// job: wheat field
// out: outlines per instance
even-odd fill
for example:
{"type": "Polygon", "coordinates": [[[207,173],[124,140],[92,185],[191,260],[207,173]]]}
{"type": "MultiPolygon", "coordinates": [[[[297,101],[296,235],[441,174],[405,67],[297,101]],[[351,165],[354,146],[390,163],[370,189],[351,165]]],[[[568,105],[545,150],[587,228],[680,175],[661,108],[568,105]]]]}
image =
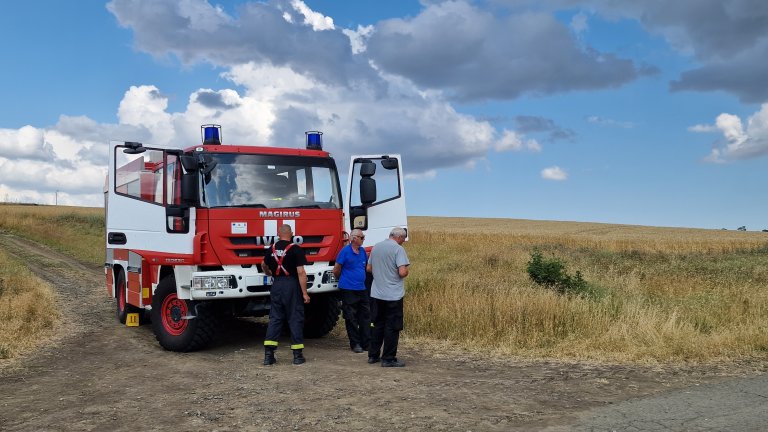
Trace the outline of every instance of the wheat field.
{"type": "MultiPolygon", "coordinates": [[[[404,342],[418,346],[463,349],[491,356],[577,360],[651,362],[765,359],[768,351],[768,233],[635,226],[588,223],[493,219],[410,217],[408,243],[404,244],[412,263],[406,286],[404,342]],[[525,267],[534,251],[563,260],[571,272],[579,271],[597,295],[588,297],[565,296],[531,282],[525,267]]],[[[0,205],[0,229],[36,240],[82,260],[98,264],[104,262],[104,209],[94,208],[0,205]]],[[[28,278],[22,267],[3,265],[0,275],[5,280],[22,272],[28,278]]]]}
{"type": "Polygon", "coordinates": [[[476,351],[530,358],[586,359],[614,361],[703,361],[764,357],[768,348],[768,233],[666,228],[568,222],[551,222],[516,220],[409,217],[410,242],[406,247],[411,259],[411,274],[407,280],[406,315],[407,336],[428,342],[438,340],[476,351]],[[573,271],[577,271],[602,294],[599,298],[566,297],[532,283],[525,268],[534,250],[563,259],[573,271]]]}

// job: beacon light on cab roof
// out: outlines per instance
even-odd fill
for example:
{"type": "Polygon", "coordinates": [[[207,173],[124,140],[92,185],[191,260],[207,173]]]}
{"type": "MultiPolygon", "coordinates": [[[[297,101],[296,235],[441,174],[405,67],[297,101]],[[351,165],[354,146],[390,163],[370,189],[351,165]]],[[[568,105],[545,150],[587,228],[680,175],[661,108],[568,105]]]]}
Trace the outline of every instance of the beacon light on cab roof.
{"type": "Polygon", "coordinates": [[[311,150],[322,150],[322,138],[323,132],[317,131],[305,131],[306,139],[306,149],[311,150]]]}
{"type": "Polygon", "coordinates": [[[221,145],[221,126],[213,124],[201,125],[201,130],[203,141],[203,145],[221,145]]]}

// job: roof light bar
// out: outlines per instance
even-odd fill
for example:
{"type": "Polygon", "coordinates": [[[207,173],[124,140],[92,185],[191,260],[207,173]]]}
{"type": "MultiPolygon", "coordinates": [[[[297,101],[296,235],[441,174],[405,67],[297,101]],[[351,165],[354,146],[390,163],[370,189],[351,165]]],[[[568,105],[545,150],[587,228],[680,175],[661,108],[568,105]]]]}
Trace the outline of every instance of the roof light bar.
{"type": "Polygon", "coordinates": [[[322,138],[323,132],[317,131],[305,131],[306,139],[306,150],[322,150],[322,138]]]}
{"type": "Polygon", "coordinates": [[[203,141],[203,145],[221,145],[221,126],[213,124],[201,125],[201,133],[203,141]]]}

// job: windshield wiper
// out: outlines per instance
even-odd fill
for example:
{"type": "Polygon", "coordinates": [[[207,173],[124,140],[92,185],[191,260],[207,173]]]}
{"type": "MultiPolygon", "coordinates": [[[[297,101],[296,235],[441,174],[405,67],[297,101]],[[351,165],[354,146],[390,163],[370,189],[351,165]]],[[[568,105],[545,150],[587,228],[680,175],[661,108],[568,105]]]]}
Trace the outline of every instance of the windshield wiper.
{"type": "Polygon", "coordinates": [[[314,208],[318,209],[322,208],[318,205],[316,204],[312,205],[307,205],[297,206],[293,206],[290,208],[314,208]]]}
{"type": "Polygon", "coordinates": [[[229,205],[214,206],[209,208],[265,208],[267,207],[263,204],[257,203],[253,203],[251,204],[229,205]]]}

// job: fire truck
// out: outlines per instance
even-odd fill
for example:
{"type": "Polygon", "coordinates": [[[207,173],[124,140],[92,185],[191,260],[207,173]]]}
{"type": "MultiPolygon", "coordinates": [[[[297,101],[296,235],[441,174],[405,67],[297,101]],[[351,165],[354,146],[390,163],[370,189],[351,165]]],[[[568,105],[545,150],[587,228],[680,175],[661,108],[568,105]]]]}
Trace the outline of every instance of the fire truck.
{"type": "Polygon", "coordinates": [[[305,132],[306,148],[268,147],[221,144],[222,130],[220,125],[201,126],[202,144],[181,150],[128,141],[110,143],[109,169],[105,185],[106,247],[105,272],[107,293],[115,299],[117,319],[122,323],[139,324],[149,321],[160,345],[167,350],[185,352],[203,348],[215,338],[222,322],[229,317],[256,317],[269,315],[271,278],[262,272],[260,264],[277,238],[278,227],[286,223],[294,229],[293,242],[302,246],[307,256],[307,285],[311,300],[305,307],[305,337],[322,337],[332,330],[339,317],[338,285],[332,273],[335,257],[348,240],[351,228],[364,229],[369,246],[386,237],[393,226],[407,227],[401,156],[396,154],[351,156],[346,183],[346,196],[342,194],[336,162],[322,147],[322,131],[305,132]]]}

